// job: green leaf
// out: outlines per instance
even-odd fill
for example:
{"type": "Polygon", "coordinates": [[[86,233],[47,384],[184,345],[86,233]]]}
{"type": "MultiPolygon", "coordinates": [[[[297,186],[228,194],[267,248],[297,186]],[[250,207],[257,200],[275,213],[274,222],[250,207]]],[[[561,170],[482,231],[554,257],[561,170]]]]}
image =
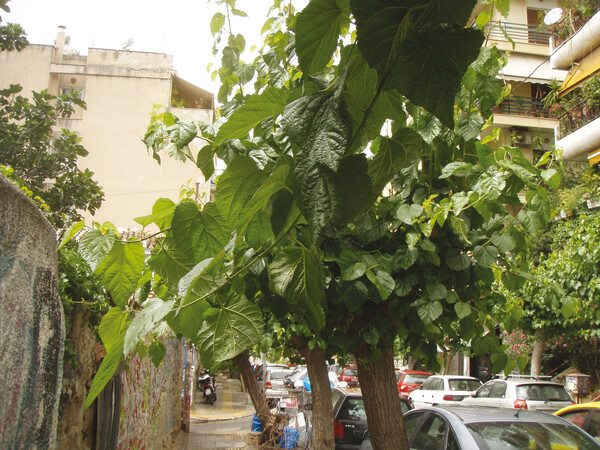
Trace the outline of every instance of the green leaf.
{"type": "Polygon", "coordinates": [[[159,275],[166,284],[172,287],[176,286],[180,279],[188,273],[192,268],[194,264],[191,256],[184,253],[178,247],[172,237],[173,236],[169,236],[164,239],[153,249],[151,257],[147,261],[148,266],[157,274],[159,275]]]}
{"type": "Polygon", "coordinates": [[[247,206],[249,201],[262,184],[265,176],[258,168],[252,158],[244,155],[241,155],[234,158],[217,181],[217,186],[215,198],[215,202],[229,229],[233,229],[237,227],[239,219],[243,211],[247,206]]]}
{"type": "Polygon", "coordinates": [[[407,205],[409,204],[403,204],[397,209],[396,213],[396,217],[403,222],[410,225],[421,215],[424,211],[422,206],[417,204],[407,205]]]}
{"type": "Polygon", "coordinates": [[[461,302],[459,301],[454,304],[454,308],[458,318],[462,319],[470,315],[471,311],[471,306],[467,303],[461,302]]]}
{"type": "Polygon", "coordinates": [[[137,314],[130,323],[125,336],[123,349],[124,357],[128,355],[138,342],[142,340],[157,324],[161,320],[170,312],[175,302],[174,300],[165,302],[158,298],[151,298],[144,303],[142,311],[137,314]]]}
{"type": "Polygon", "coordinates": [[[370,345],[377,345],[377,344],[381,338],[379,330],[374,326],[370,326],[363,335],[363,338],[366,343],[370,345]]]}
{"type": "Polygon", "coordinates": [[[394,290],[395,286],[394,280],[390,274],[382,270],[368,270],[366,274],[369,280],[374,284],[383,300],[387,300],[387,299],[394,290]]]}
{"type": "Polygon", "coordinates": [[[497,349],[498,345],[497,339],[488,334],[484,336],[476,336],[472,341],[472,348],[476,356],[492,353],[497,349]]]}
{"type": "Polygon", "coordinates": [[[342,27],[349,22],[349,10],[339,8],[336,0],[313,0],[306,6],[298,16],[296,24],[296,49],[301,69],[305,75],[312,75],[321,72],[332,59],[342,27]]]}
{"type": "Polygon", "coordinates": [[[411,249],[406,246],[401,246],[396,252],[394,256],[394,261],[397,266],[401,269],[405,270],[411,267],[416,261],[418,257],[419,252],[415,249],[411,249]]]}
{"type": "Polygon", "coordinates": [[[223,27],[225,23],[225,17],[222,13],[218,12],[213,15],[213,16],[210,23],[210,27],[211,33],[213,36],[217,33],[220,32],[223,27]]]}
{"type": "Polygon", "coordinates": [[[453,112],[455,96],[459,89],[461,79],[470,63],[476,59],[483,41],[483,35],[480,30],[443,24],[409,34],[402,44],[400,55],[397,65],[399,69],[396,73],[392,85],[414,103],[423,107],[438,118],[444,124],[452,129],[454,125],[453,112]]]}
{"type": "Polygon", "coordinates": [[[497,248],[492,245],[488,245],[486,246],[476,246],[473,250],[473,255],[478,265],[485,267],[489,267],[496,264],[499,254],[497,248]]]}
{"type": "Polygon", "coordinates": [[[350,312],[358,312],[364,303],[367,301],[369,293],[367,288],[363,282],[358,280],[350,283],[344,283],[343,287],[340,293],[340,297],[350,312]]]}
{"type": "Polygon", "coordinates": [[[474,191],[480,193],[487,195],[494,199],[498,198],[501,194],[506,185],[506,174],[497,173],[491,174],[485,171],[479,178],[476,183],[473,187],[474,191]]]}
{"type": "Polygon", "coordinates": [[[64,235],[57,249],[59,250],[67,243],[85,227],[85,221],[83,220],[72,224],[67,230],[64,235]]]}
{"type": "Polygon", "coordinates": [[[114,243],[116,238],[114,232],[110,229],[105,235],[101,230],[93,229],[88,232],[79,242],[78,250],[80,254],[85,260],[93,271],[95,270],[104,257],[108,254],[114,243]]]}
{"type": "Polygon", "coordinates": [[[305,316],[315,331],[321,330],[325,323],[324,305],[325,301],[320,265],[313,255],[306,249],[302,247],[286,247],[277,252],[272,263],[268,266],[269,282],[272,291],[290,303],[301,307],[305,316]]]}
{"type": "Polygon", "coordinates": [[[493,353],[490,357],[492,365],[492,373],[496,374],[500,373],[504,370],[508,363],[508,356],[504,353],[493,353]]]}
{"type": "Polygon", "coordinates": [[[187,146],[197,135],[197,129],[195,123],[191,121],[181,121],[167,128],[172,141],[179,148],[187,146]]]}
{"type": "Polygon", "coordinates": [[[494,0],[494,4],[496,8],[500,14],[506,18],[508,17],[510,6],[510,0],[494,0]]]}
{"type": "Polygon", "coordinates": [[[95,273],[99,275],[104,287],[110,292],[116,305],[124,310],[129,299],[136,289],[144,267],[145,256],[145,252],[141,242],[128,242],[116,241],[110,251],[103,260],[96,268],[95,273]]]}
{"type": "Polygon", "coordinates": [[[467,141],[475,140],[480,134],[485,122],[482,116],[478,114],[470,113],[461,113],[457,119],[458,133],[461,136],[467,141]]]}
{"type": "Polygon", "coordinates": [[[577,298],[570,296],[566,296],[562,302],[561,309],[561,313],[564,318],[568,319],[576,314],[580,311],[580,307],[581,303],[577,298]]]}
{"type": "Polygon", "coordinates": [[[428,299],[431,300],[440,300],[446,297],[447,293],[447,289],[443,284],[439,283],[427,283],[425,291],[428,299]]]}
{"type": "Polygon", "coordinates": [[[123,359],[123,347],[125,332],[122,331],[115,343],[107,353],[104,358],[95,376],[83,406],[85,411],[102,391],[107,384],[116,372],[123,359]]]}
{"type": "Polygon", "coordinates": [[[170,227],[172,216],[176,206],[172,200],[167,198],[159,198],[154,204],[152,210],[152,214],[145,216],[135,218],[134,220],[141,225],[145,227],[154,222],[161,230],[170,227]]]}
{"type": "Polygon", "coordinates": [[[196,263],[214,256],[218,253],[225,247],[229,240],[229,230],[227,229],[219,211],[214,203],[207,203],[202,211],[199,210],[199,206],[194,202],[190,200],[183,200],[176,208],[174,213],[171,227],[174,241],[179,249],[196,263]]]}
{"type": "Polygon", "coordinates": [[[340,267],[343,281],[351,281],[360,278],[366,272],[367,266],[365,262],[360,260],[358,255],[348,249],[345,249],[340,252],[340,256],[336,260],[340,267]]]}
{"type": "Polygon", "coordinates": [[[467,230],[466,225],[463,219],[460,218],[453,215],[453,216],[450,217],[450,222],[452,229],[468,243],[470,243],[467,236],[467,230]]]}
{"type": "Polygon", "coordinates": [[[260,94],[251,95],[246,97],[243,105],[234,112],[220,128],[217,134],[214,144],[218,144],[229,139],[241,139],[247,136],[250,130],[254,128],[264,120],[271,117],[275,117],[283,113],[289,95],[280,89],[272,88],[267,88],[260,94]]]}
{"type": "Polygon", "coordinates": [[[403,297],[409,294],[413,289],[413,287],[417,285],[418,281],[418,277],[413,273],[409,273],[404,276],[395,278],[395,282],[396,286],[394,293],[400,297],[403,297]]]}
{"type": "Polygon", "coordinates": [[[469,175],[473,165],[465,162],[454,162],[447,165],[442,169],[442,173],[439,177],[440,179],[447,178],[451,176],[455,176],[464,177],[469,175]]]}
{"type": "Polygon", "coordinates": [[[534,235],[543,227],[543,223],[539,215],[534,211],[526,209],[521,209],[517,215],[517,218],[522,225],[529,234],[534,235]]]}
{"type": "Polygon", "coordinates": [[[379,194],[395,175],[399,173],[401,169],[407,166],[421,151],[423,144],[422,138],[413,130],[409,128],[403,128],[390,138],[383,138],[377,152],[370,161],[368,173],[372,181],[374,194],[379,194]]]}
{"type": "Polygon", "coordinates": [[[210,145],[206,145],[198,152],[196,164],[201,170],[204,177],[207,180],[211,179],[215,169],[214,166],[214,162],[215,148],[210,145]]]}
{"type": "Polygon", "coordinates": [[[203,323],[205,313],[210,307],[209,303],[205,300],[199,301],[195,298],[189,298],[181,301],[178,309],[169,313],[165,318],[172,330],[188,339],[194,340],[197,338],[198,332],[201,328],[203,323]]]}
{"type": "Polygon", "coordinates": [[[452,252],[445,255],[446,263],[451,270],[457,271],[461,271],[466,269],[470,266],[471,262],[470,258],[467,254],[461,253],[452,252]]]}
{"type": "Polygon", "coordinates": [[[148,351],[152,362],[153,362],[154,366],[158,368],[160,364],[163,360],[166,354],[166,349],[163,343],[155,339],[151,344],[148,351]]]}
{"type": "Polygon", "coordinates": [[[559,188],[561,180],[560,174],[554,169],[545,169],[540,173],[543,179],[551,189],[555,190],[559,188]]]}
{"type": "Polygon", "coordinates": [[[509,252],[515,248],[516,244],[513,238],[507,233],[500,234],[495,232],[492,236],[492,243],[501,251],[499,252],[505,253],[509,252]]]}
{"type": "Polygon", "coordinates": [[[106,350],[108,352],[118,344],[121,333],[128,321],[129,313],[117,307],[112,307],[102,318],[98,330],[99,335],[106,350]]]}
{"type": "Polygon", "coordinates": [[[209,361],[221,362],[230,359],[259,343],[263,332],[264,325],[261,310],[256,306],[243,297],[232,300],[231,304],[218,309],[213,308],[207,312],[205,322],[198,335],[197,341],[202,362],[206,356],[209,361]]]}
{"type": "Polygon", "coordinates": [[[443,307],[439,301],[434,301],[432,302],[426,302],[420,305],[417,311],[419,316],[424,322],[429,323],[433,322],[433,321],[443,314],[443,307]]]}

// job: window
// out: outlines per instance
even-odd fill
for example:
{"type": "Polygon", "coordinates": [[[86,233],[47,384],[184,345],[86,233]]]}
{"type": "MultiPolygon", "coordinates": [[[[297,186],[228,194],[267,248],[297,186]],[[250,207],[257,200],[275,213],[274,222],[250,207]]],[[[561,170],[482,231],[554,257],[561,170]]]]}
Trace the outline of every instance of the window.
{"type": "Polygon", "coordinates": [[[489,396],[490,391],[493,385],[494,384],[487,384],[483,386],[477,391],[477,392],[475,396],[477,398],[488,398],[489,396]]]}
{"type": "Polygon", "coordinates": [[[492,398],[505,398],[506,390],[507,387],[505,382],[496,382],[492,387],[489,397],[492,398]]]}
{"type": "Polygon", "coordinates": [[[415,435],[410,447],[416,450],[422,450],[439,449],[441,442],[443,442],[446,431],[448,427],[443,419],[436,415],[432,414],[423,424],[415,435]]]}
{"type": "Polygon", "coordinates": [[[347,398],[341,408],[338,416],[338,420],[357,421],[362,421],[366,420],[366,415],[362,398],[347,398]]]}

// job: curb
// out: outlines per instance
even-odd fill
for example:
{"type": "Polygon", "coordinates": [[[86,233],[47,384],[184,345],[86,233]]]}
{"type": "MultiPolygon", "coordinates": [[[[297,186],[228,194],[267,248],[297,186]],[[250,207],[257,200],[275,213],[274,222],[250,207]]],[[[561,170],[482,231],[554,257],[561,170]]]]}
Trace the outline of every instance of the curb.
{"type": "Polygon", "coordinates": [[[256,413],[253,411],[245,411],[238,414],[232,414],[225,416],[213,417],[190,414],[190,420],[196,423],[216,422],[237,419],[245,418],[253,416],[256,413]]]}

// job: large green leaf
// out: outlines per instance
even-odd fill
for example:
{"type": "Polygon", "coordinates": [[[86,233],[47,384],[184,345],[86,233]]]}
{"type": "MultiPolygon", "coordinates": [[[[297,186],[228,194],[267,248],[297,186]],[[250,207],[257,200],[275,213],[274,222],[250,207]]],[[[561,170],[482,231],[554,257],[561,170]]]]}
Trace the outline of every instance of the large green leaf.
{"type": "Polygon", "coordinates": [[[369,172],[373,185],[373,190],[375,194],[379,194],[395,175],[399,173],[401,169],[409,165],[421,151],[423,144],[423,140],[414,130],[407,128],[402,128],[390,138],[383,138],[376,153],[371,160],[369,166],[369,172]]]}
{"type": "Polygon", "coordinates": [[[262,336],[264,324],[261,310],[242,296],[233,300],[230,304],[219,309],[213,308],[207,312],[205,322],[196,339],[200,352],[202,361],[206,360],[218,362],[230,359],[257,344],[262,336]]]}
{"type": "Polygon", "coordinates": [[[306,6],[298,16],[296,24],[296,49],[301,69],[305,75],[315,74],[323,70],[330,61],[336,48],[341,28],[349,22],[349,11],[347,7],[348,0],[343,1],[335,0],[313,0],[306,6]]]}
{"type": "Polygon", "coordinates": [[[391,294],[394,290],[395,286],[394,280],[390,274],[382,270],[368,270],[366,273],[367,277],[375,286],[379,294],[383,300],[387,300],[387,299],[391,294]]]}
{"type": "Polygon", "coordinates": [[[166,302],[158,298],[151,298],[144,303],[143,308],[133,319],[127,329],[123,345],[123,353],[126,357],[137,343],[143,339],[171,310],[175,302],[174,300],[166,302]]]}
{"type": "Polygon", "coordinates": [[[418,307],[417,311],[419,316],[423,322],[430,323],[439,317],[443,312],[443,307],[439,301],[426,301],[421,303],[418,307]]]}
{"type": "Polygon", "coordinates": [[[368,290],[364,283],[357,280],[350,283],[344,283],[340,295],[342,300],[350,312],[358,312],[363,304],[367,301],[368,297],[368,290]]]}
{"type": "Polygon", "coordinates": [[[171,226],[174,240],[181,251],[192,258],[195,264],[207,258],[212,257],[221,251],[229,241],[229,231],[226,227],[222,218],[214,203],[207,203],[201,211],[198,205],[194,202],[190,200],[185,200],[176,207],[171,226]]]}
{"type": "Polygon", "coordinates": [[[172,216],[176,206],[174,202],[167,198],[159,198],[154,204],[152,210],[152,214],[145,216],[135,218],[134,220],[141,225],[145,227],[154,222],[161,230],[170,227],[172,216]]]}
{"type": "Polygon", "coordinates": [[[473,251],[473,255],[478,264],[484,267],[489,267],[493,265],[497,262],[498,256],[498,249],[492,245],[485,246],[476,246],[473,251]]]}
{"type": "Polygon", "coordinates": [[[243,209],[247,207],[249,201],[261,185],[264,180],[265,176],[258,168],[252,158],[245,156],[236,156],[217,181],[217,188],[215,198],[215,202],[228,227],[232,229],[236,228],[243,209]]]}
{"type": "Polygon", "coordinates": [[[182,148],[188,145],[197,135],[197,129],[195,123],[191,121],[181,121],[167,128],[172,141],[178,148],[182,148]]]}
{"type": "Polygon", "coordinates": [[[369,64],[376,69],[380,78],[386,77],[394,70],[395,76],[388,87],[395,88],[416,104],[425,108],[437,117],[447,126],[453,127],[453,116],[454,98],[460,86],[460,81],[469,64],[477,57],[483,40],[483,35],[479,30],[462,28],[473,8],[473,0],[463,2],[456,0],[445,2],[419,0],[410,2],[400,2],[396,0],[351,0],[351,8],[356,22],[358,47],[369,64]]]}
{"type": "Polygon", "coordinates": [[[67,230],[64,234],[58,247],[58,251],[59,250],[74,237],[85,227],[85,220],[80,221],[72,224],[67,230]]]}
{"type": "Polygon", "coordinates": [[[241,139],[247,136],[249,131],[266,119],[270,117],[275,117],[282,113],[287,102],[288,96],[284,90],[272,88],[267,88],[260,94],[251,95],[246,97],[243,105],[232,114],[228,119],[220,128],[217,134],[214,144],[218,144],[228,139],[241,139]]]}
{"type": "Polygon", "coordinates": [[[298,305],[302,310],[308,321],[317,331],[323,328],[325,320],[324,305],[325,298],[322,277],[319,263],[313,255],[304,247],[286,247],[277,252],[272,263],[268,266],[269,282],[272,291],[294,305],[298,305]]]}
{"type": "Polygon", "coordinates": [[[107,353],[104,358],[94,378],[83,407],[85,411],[93,402],[113,376],[124,358],[123,355],[123,348],[125,335],[125,331],[122,331],[115,343],[107,353]]]}
{"type": "Polygon", "coordinates": [[[111,294],[116,305],[124,310],[130,297],[136,289],[144,267],[145,251],[140,241],[128,242],[116,241],[110,251],[98,266],[95,271],[99,276],[104,286],[111,294]]]}
{"type": "Polygon", "coordinates": [[[282,130],[289,136],[293,143],[299,147],[303,157],[309,161],[310,165],[319,164],[324,166],[333,171],[337,171],[339,163],[345,152],[349,141],[350,133],[350,126],[341,96],[333,92],[326,91],[304,96],[286,106],[282,119],[282,130]]]}
{"type": "Polygon", "coordinates": [[[118,345],[121,332],[126,325],[129,318],[129,312],[123,310],[117,307],[113,307],[103,316],[98,329],[98,333],[107,352],[111,351],[114,346],[118,345]]]}
{"type": "Polygon", "coordinates": [[[165,318],[171,329],[179,335],[181,335],[191,340],[195,340],[200,329],[201,329],[205,312],[210,308],[210,304],[205,300],[190,299],[181,301],[176,311],[171,311],[165,318]]]}
{"type": "Polygon", "coordinates": [[[112,230],[109,230],[105,235],[101,230],[93,229],[87,233],[79,242],[78,251],[92,269],[93,272],[102,260],[109,252],[115,242],[116,236],[112,230]]]}
{"type": "Polygon", "coordinates": [[[193,267],[193,262],[192,257],[182,252],[176,244],[171,235],[169,235],[161,241],[159,245],[152,251],[152,254],[147,263],[150,268],[161,277],[166,284],[173,287],[176,286],[180,279],[188,273],[193,267]]]}

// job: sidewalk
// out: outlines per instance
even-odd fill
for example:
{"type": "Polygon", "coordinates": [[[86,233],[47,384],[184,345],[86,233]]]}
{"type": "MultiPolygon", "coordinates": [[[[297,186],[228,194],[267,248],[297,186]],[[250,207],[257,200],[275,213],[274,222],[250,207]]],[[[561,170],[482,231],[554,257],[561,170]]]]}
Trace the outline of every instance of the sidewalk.
{"type": "Polygon", "coordinates": [[[190,433],[180,431],[176,441],[176,449],[181,450],[214,449],[228,449],[249,448],[247,438],[251,428],[251,420],[254,410],[248,394],[241,391],[241,385],[240,380],[217,377],[217,400],[214,405],[205,404],[202,392],[196,390],[195,401],[190,416],[190,433]]]}

